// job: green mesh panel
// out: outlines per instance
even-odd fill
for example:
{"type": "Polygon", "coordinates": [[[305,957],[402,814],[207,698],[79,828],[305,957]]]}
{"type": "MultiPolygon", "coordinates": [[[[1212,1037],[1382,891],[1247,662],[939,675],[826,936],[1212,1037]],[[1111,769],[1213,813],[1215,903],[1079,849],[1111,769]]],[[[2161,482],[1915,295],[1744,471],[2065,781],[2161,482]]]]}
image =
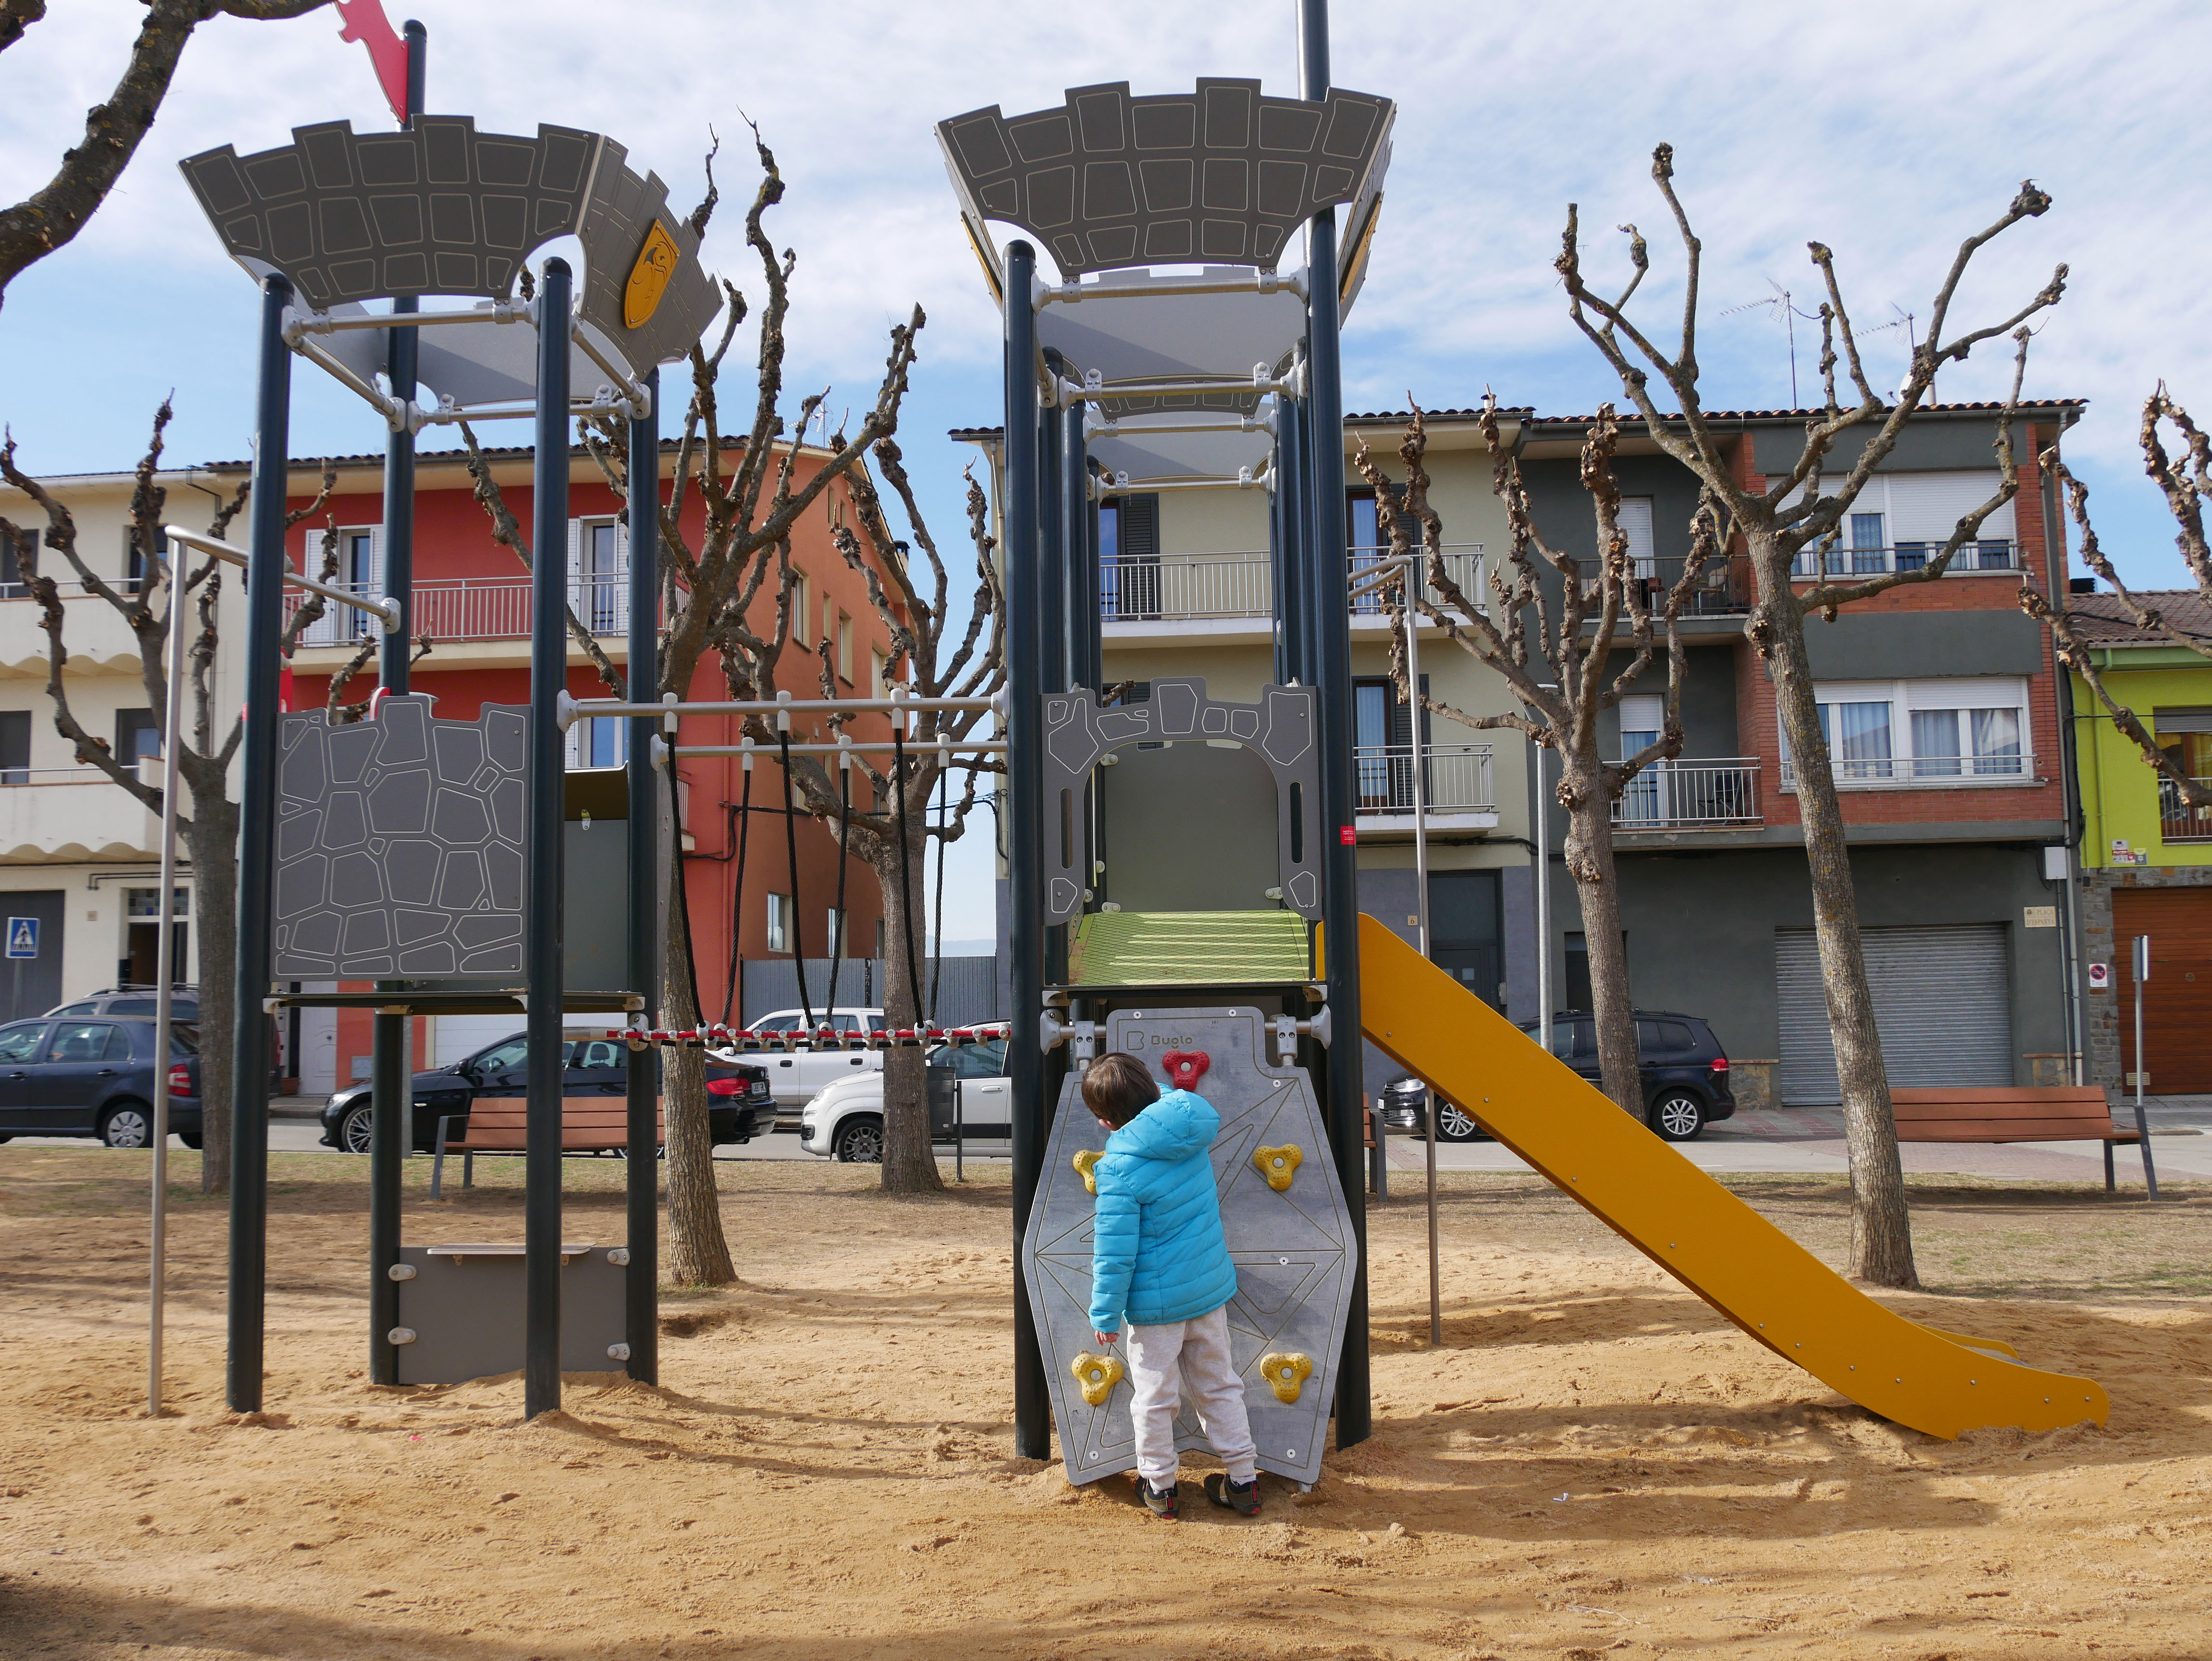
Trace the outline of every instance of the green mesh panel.
{"type": "Polygon", "coordinates": [[[1282,982],[1308,979],[1311,973],[1308,922],[1293,911],[1268,910],[1249,911],[1161,912],[1104,912],[1085,915],[1078,923],[1070,947],[1069,970],[1073,984],[1125,985],[1282,982]]]}

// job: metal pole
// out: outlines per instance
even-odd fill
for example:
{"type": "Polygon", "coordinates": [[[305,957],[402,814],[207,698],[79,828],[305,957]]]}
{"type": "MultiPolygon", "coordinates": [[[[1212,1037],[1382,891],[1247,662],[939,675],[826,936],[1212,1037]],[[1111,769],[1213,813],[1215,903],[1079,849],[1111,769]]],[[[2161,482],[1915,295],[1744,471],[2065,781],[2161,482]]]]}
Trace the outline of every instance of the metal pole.
{"type": "Polygon", "coordinates": [[[240,814],[232,1096],[232,1175],[228,1310],[227,1402],[234,1413],[261,1410],[264,1375],[269,1073],[264,1002],[269,992],[278,739],[291,354],[282,335],[284,311],[293,291],[285,278],[271,274],[263,283],[256,429],[249,510],[249,565],[246,581],[243,779],[240,814]]]}
{"type": "MultiPolygon", "coordinates": [[[[412,1129],[411,1048],[409,1020],[403,1006],[375,1012],[372,1019],[372,1096],[370,1161],[370,1264],[369,1378],[377,1385],[398,1384],[398,1350],[388,1335],[399,1323],[399,1287],[389,1273],[400,1259],[404,1160],[412,1129]]],[[[412,430],[404,423],[388,436],[383,497],[383,562],[379,574],[382,594],[400,605],[400,627],[385,633],[380,644],[380,684],[388,697],[409,691],[415,508],[416,446],[412,430]]],[[[416,395],[420,331],[400,326],[388,332],[387,365],[392,397],[405,405],[416,395]]],[[[410,120],[421,113],[428,35],[421,23],[410,21],[404,31],[408,58],[406,107],[410,120]]],[[[420,307],[410,295],[393,299],[395,313],[414,313],[420,307]]],[[[381,989],[398,992],[400,983],[389,982],[381,989]]]]}
{"type": "Polygon", "coordinates": [[[1064,685],[1097,688],[1099,682],[1100,634],[1096,557],[1092,533],[1096,514],[1090,491],[1084,411],[1079,407],[1061,411],[1057,495],[1061,520],[1060,552],[1065,572],[1067,653],[1064,685]]]}
{"type": "Polygon", "coordinates": [[[1285,555],[1282,563],[1283,589],[1276,605],[1285,684],[1313,684],[1309,648],[1311,631],[1308,591],[1312,522],[1308,419],[1309,407],[1305,399],[1278,399],[1278,455],[1284,471],[1276,492],[1282,514],[1285,555]]]}
{"type": "Polygon", "coordinates": [[[183,677],[188,608],[185,574],[179,568],[186,551],[173,545],[168,552],[169,623],[167,681],[162,754],[164,779],[161,817],[158,944],[149,1238],[149,1416],[159,1416],[162,1411],[166,1264],[166,1196],[173,985],[175,849],[181,776],[179,760],[183,677]]]}
{"type": "Polygon", "coordinates": [[[2134,1025],[2134,1113],[2149,1201],[2160,1199],[2143,1102],[2147,1068],[2144,1053],[2145,988],[2150,974],[2150,935],[2142,934],[2133,937],[2132,946],[2135,989],[2134,1025]]]}
{"type": "MultiPolygon", "coordinates": [[[[629,1167],[627,1174],[625,1310],[628,1375],[641,1383],[658,1384],[659,1137],[661,1053],[657,1046],[630,1050],[626,1076],[629,1167]]],[[[659,374],[657,368],[646,380],[652,408],[629,423],[628,683],[632,695],[643,703],[657,686],[659,570],[659,374]]],[[[648,1028],[659,1025],[659,983],[655,918],[661,898],[657,822],[657,785],[650,752],[653,723],[650,717],[631,717],[627,727],[629,988],[645,998],[644,1022],[648,1028]]]]}
{"type": "Polygon", "coordinates": [[[1548,749],[1531,739],[1534,779],[1534,832],[1532,855],[1534,875],[1538,970],[1537,1041],[1549,1054],[1553,1047],[1552,1010],[1553,997],[1548,848],[1548,822],[1546,781],[1548,749]]]}
{"type": "MultiPolygon", "coordinates": [[[[1312,528],[1316,674],[1322,756],[1326,986],[1335,1037],[1327,1056],[1333,1141],[1358,1255],[1353,1272],[1337,1388],[1338,1446],[1355,1446],[1371,1434],[1365,1205],[1361,1176],[1364,1045],[1358,953],[1358,879],[1354,782],[1337,258],[1334,210],[1325,210],[1310,220],[1309,317],[1314,522],[1312,528]]],[[[1329,80],[1327,0],[1299,0],[1304,97],[1316,102],[1326,98],[1329,80]]]]}
{"type": "Polygon", "coordinates": [[[1010,242],[1005,256],[1006,549],[1008,770],[1002,789],[1009,800],[1009,951],[1012,1003],[1008,1062],[1012,1116],[1016,1453],[1024,1458],[1049,1457],[1052,1427],[1047,1384],[1027,1291],[1023,1244],[1042,1165],[1047,1126],[1041,1024],[1045,945],[1042,916],[1041,707],[1044,620],[1040,569],[1037,355],[1032,299],[1036,253],[1024,240],[1010,242]]]}
{"type": "Polygon", "coordinates": [[[1042,410],[1036,444],[1039,537],[1039,599],[1042,631],[1042,673],[1043,691],[1057,692],[1067,689],[1073,660],[1069,608],[1070,599],[1068,522],[1064,499],[1064,430],[1071,412],[1079,425],[1082,412],[1063,405],[1042,410]]]}
{"type": "MultiPolygon", "coordinates": [[[[1432,937],[1428,860],[1422,699],[1418,637],[1419,613],[1414,602],[1425,589],[1425,575],[1419,556],[1410,557],[1403,576],[1410,592],[1405,609],[1406,654],[1411,696],[1410,743],[1413,800],[1413,823],[1417,899],[1417,947],[1425,958],[1430,956],[1432,937]]],[[[1437,1180],[1436,1105],[1434,1088],[1429,1092],[1425,1132],[1431,1329],[1431,1348],[1441,1347],[1439,1241],[1437,1180]]]]}
{"type": "Polygon", "coordinates": [[[527,1097],[526,1146],[526,1419],[560,1406],[563,935],[562,925],[564,744],[556,720],[556,701],[567,681],[567,572],[556,551],[566,547],[568,511],[568,423],[571,270],[565,261],[555,257],[545,261],[539,284],[536,423],[532,484],[532,534],[539,556],[532,567],[530,762],[527,777],[528,837],[526,850],[527,1000],[527,1097]]]}

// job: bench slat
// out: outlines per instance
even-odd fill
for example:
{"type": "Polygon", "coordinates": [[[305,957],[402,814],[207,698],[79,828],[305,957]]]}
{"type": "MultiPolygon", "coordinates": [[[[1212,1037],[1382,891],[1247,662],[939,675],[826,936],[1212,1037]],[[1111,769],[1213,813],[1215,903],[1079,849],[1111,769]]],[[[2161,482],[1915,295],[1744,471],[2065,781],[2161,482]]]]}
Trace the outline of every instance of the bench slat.
{"type": "MultiPolygon", "coordinates": [[[[563,1151],[603,1151],[628,1147],[627,1103],[620,1098],[564,1098],[561,1146],[563,1151]]],[[[525,1098],[481,1098],[471,1105],[467,1130],[462,1137],[446,1144],[453,1152],[520,1152],[526,1146],[527,1103],[525,1098]]],[[[659,1140],[665,1141],[665,1098],[657,1104],[656,1125],[659,1140]]]]}

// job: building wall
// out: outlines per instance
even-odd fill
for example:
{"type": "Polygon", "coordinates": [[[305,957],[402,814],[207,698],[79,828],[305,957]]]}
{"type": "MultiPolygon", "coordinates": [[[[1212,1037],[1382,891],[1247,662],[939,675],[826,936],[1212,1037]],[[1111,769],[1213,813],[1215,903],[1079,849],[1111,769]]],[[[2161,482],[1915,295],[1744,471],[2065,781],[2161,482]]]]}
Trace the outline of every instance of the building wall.
{"type": "MultiPolygon", "coordinates": [[[[2130,737],[2106,715],[2094,691],[2077,676],[2073,681],[2079,788],[2084,824],[2079,863],[2087,870],[2118,866],[2118,844],[2124,843],[2130,867],[2141,854],[2151,867],[2212,867],[2212,843],[2165,842],[2161,837],[2158,775],[2130,737]]],[[[2110,695],[2155,733],[2155,710],[2161,706],[2203,707],[2212,704],[2212,666],[2191,654],[2171,648],[2100,651],[2100,673],[2110,695]],[[2151,666],[2138,670],[2124,666],[2138,661],[2151,666]]]]}

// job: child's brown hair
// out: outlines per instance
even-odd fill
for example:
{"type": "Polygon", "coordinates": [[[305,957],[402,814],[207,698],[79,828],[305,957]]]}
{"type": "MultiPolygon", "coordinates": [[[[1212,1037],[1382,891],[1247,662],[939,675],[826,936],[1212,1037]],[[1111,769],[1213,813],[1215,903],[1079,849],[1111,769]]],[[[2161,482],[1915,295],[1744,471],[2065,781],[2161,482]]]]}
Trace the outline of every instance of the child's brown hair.
{"type": "Polygon", "coordinates": [[[1081,1088],[1085,1106],[1097,1116],[1118,1129],[1127,1124],[1160,1096],[1159,1087],[1142,1062],[1127,1053],[1109,1052],[1095,1060],[1084,1074],[1081,1088]]]}

